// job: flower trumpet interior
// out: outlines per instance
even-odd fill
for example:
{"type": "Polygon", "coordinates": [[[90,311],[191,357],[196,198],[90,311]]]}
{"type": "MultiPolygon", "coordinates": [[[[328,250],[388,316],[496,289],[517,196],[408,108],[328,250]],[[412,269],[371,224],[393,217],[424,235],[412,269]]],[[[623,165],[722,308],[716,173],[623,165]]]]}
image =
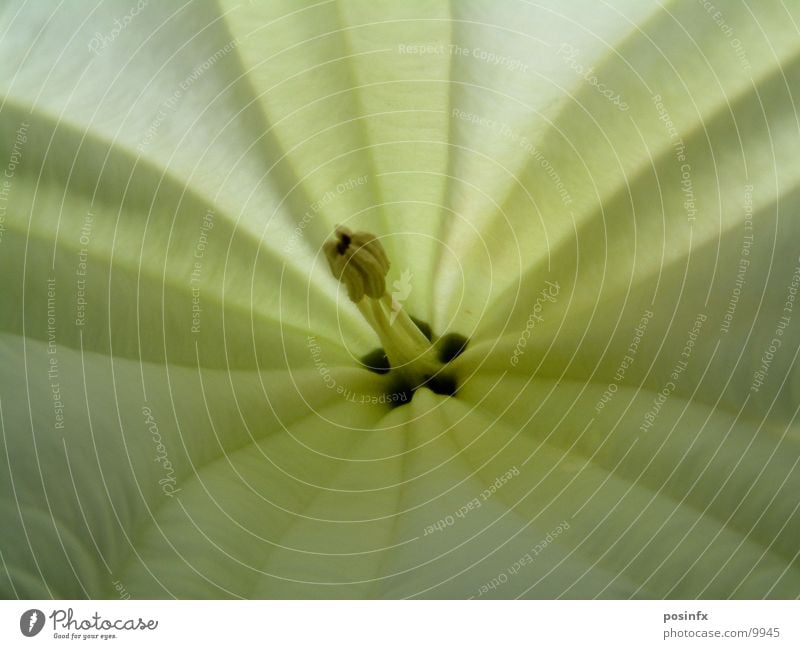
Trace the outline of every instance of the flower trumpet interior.
{"type": "Polygon", "coordinates": [[[7,0],[0,11],[0,211],[0,594],[28,598],[141,597],[265,597],[796,598],[800,593],[800,433],[798,417],[800,141],[797,113],[800,64],[798,3],[724,3],[724,25],[696,0],[589,2],[374,1],[149,3],[136,13],[122,0],[97,3],[91,8],[7,0]]]}

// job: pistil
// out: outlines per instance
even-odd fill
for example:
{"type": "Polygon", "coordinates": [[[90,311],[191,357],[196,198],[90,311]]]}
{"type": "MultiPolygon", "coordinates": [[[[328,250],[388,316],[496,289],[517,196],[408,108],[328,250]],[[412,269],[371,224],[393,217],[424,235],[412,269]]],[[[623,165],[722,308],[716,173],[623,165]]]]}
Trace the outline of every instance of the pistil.
{"type": "Polygon", "coordinates": [[[353,232],[346,227],[338,226],[335,232],[336,238],[324,243],[324,252],[333,274],[345,285],[349,296],[378,336],[391,366],[391,370],[401,376],[412,390],[428,382],[441,372],[443,367],[431,343],[401,306],[394,301],[386,289],[386,278],[390,263],[383,247],[377,237],[367,232],[353,232]]]}

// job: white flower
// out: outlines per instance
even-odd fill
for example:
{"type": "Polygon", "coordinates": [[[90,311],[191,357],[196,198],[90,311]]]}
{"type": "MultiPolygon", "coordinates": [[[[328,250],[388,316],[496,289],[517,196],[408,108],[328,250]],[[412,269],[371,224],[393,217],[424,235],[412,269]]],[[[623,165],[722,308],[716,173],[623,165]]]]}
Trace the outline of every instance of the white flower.
{"type": "Polygon", "coordinates": [[[800,136],[796,102],[800,78],[796,6],[728,3],[715,15],[699,2],[428,2],[246,3],[223,0],[189,5],[104,2],[91,11],[11,1],[1,8],[0,205],[0,411],[2,418],[0,589],[8,597],[544,597],[796,597],[800,594],[798,397],[800,136]],[[358,360],[381,344],[330,272],[320,251],[337,224],[378,235],[393,265],[386,279],[407,313],[431,325],[434,335],[463,334],[470,344],[450,365],[458,387],[455,397],[420,388],[409,402],[390,403],[392,374],[368,373],[358,360]]]}

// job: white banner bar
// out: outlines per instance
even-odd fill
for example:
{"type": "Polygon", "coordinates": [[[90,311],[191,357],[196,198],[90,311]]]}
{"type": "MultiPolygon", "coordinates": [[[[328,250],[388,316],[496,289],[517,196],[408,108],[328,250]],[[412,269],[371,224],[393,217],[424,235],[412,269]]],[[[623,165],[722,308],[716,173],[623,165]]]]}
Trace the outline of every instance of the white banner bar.
{"type": "Polygon", "coordinates": [[[127,601],[0,601],[0,647],[93,646],[168,648],[203,645],[214,647],[298,647],[406,649],[428,647],[528,647],[573,645],[630,648],[654,647],[800,647],[800,602],[794,601],[448,601],[360,601],[340,602],[318,601],[127,601]]]}

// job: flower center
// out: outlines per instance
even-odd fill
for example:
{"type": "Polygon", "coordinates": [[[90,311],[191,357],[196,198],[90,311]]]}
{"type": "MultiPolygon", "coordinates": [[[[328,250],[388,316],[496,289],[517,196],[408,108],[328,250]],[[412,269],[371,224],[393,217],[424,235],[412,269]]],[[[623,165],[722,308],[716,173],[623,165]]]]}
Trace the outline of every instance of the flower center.
{"type": "Polygon", "coordinates": [[[457,334],[449,334],[435,341],[428,325],[409,316],[400,304],[386,290],[386,277],[391,264],[378,238],[368,232],[354,232],[340,225],[335,232],[335,238],[326,242],[323,249],[333,275],[345,285],[349,297],[378,336],[383,347],[365,356],[362,362],[366,368],[381,374],[391,373],[390,388],[393,396],[403,395],[407,398],[392,399],[388,402],[396,405],[408,402],[416,389],[424,386],[439,394],[455,395],[458,386],[455,375],[445,366],[463,351],[468,342],[466,338],[457,334]]]}

